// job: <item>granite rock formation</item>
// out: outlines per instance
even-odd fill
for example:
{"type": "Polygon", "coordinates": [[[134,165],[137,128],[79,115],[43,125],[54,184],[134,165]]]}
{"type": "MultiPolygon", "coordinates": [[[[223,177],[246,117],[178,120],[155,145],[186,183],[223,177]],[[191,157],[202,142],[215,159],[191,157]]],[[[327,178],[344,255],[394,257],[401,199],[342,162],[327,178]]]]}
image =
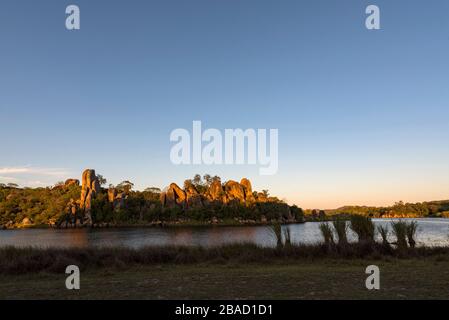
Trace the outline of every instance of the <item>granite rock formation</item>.
{"type": "Polygon", "coordinates": [[[68,187],[74,185],[78,186],[80,185],[80,181],[77,179],[67,179],[64,184],[65,187],[68,187]]]}
{"type": "Polygon", "coordinates": [[[84,220],[87,225],[92,225],[92,221],[91,210],[92,201],[100,190],[100,184],[95,172],[96,171],[92,169],[88,169],[83,172],[82,179],[82,185],[80,203],[80,208],[84,213],[84,220]]]}
{"type": "Polygon", "coordinates": [[[190,184],[185,189],[187,207],[190,208],[195,208],[202,207],[203,205],[203,199],[202,197],[194,185],[190,184]]]}
{"type": "MultiPolygon", "coordinates": [[[[208,204],[215,202],[226,204],[238,203],[239,204],[250,205],[256,202],[257,200],[253,194],[251,182],[244,177],[239,184],[237,181],[229,180],[223,185],[219,179],[214,180],[209,186],[206,191],[201,194],[192,183],[186,184],[184,190],[174,183],[171,184],[166,191],[161,193],[160,198],[162,205],[167,208],[180,207],[184,209],[203,207],[208,204]]],[[[265,202],[269,201],[266,197],[261,200],[265,202]]]]}
{"type": "Polygon", "coordinates": [[[124,192],[120,192],[118,189],[114,188],[109,188],[108,191],[108,200],[112,205],[113,210],[115,211],[120,209],[124,207],[125,203],[125,201],[128,197],[128,195],[124,192]]]}
{"type": "Polygon", "coordinates": [[[227,202],[237,201],[240,203],[245,203],[245,196],[244,187],[237,182],[232,180],[230,180],[225,183],[224,188],[225,193],[227,197],[227,202]]]}

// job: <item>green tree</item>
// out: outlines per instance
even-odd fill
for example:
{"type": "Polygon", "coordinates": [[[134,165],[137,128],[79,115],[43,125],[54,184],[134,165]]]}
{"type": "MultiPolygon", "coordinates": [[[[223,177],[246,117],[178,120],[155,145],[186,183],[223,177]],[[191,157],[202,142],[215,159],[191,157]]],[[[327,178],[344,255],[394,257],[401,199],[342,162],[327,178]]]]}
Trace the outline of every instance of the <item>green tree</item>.
{"type": "Polygon", "coordinates": [[[102,176],[104,175],[98,174],[96,175],[100,185],[102,186],[107,184],[107,179],[102,176]]]}
{"type": "Polygon", "coordinates": [[[116,188],[125,192],[125,193],[129,193],[134,186],[135,185],[131,182],[127,180],[123,181],[119,184],[118,184],[116,188]]]}
{"type": "Polygon", "coordinates": [[[149,187],[144,190],[145,192],[156,193],[161,193],[161,189],[156,187],[149,187]]]}

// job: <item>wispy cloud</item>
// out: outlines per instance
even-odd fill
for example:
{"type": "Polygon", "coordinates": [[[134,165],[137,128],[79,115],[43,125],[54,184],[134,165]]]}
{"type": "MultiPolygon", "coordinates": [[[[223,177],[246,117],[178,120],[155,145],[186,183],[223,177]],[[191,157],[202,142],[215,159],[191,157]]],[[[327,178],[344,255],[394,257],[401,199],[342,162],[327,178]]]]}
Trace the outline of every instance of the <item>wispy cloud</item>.
{"type": "Polygon", "coordinates": [[[39,187],[41,186],[52,185],[56,182],[70,177],[71,173],[70,171],[64,168],[38,167],[28,165],[26,166],[20,166],[0,167],[0,182],[7,183],[16,183],[23,186],[39,187]]]}
{"type": "Polygon", "coordinates": [[[62,168],[51,168],[43,167],[21,166],[17,166],[15,167],[0,167],[0,174],[10,176],[12,175],[29,174],[47,176],[65,177],[70,175],[70,171],[66,169],[62,168]]]}
{"type": "Polygon", "coordinates": [[[2,167],[4,168],[0,168],[0,174],[12,174],[23,173],[28,172],[28,168],[22,167],[2,167]]]}
{"type": "Polygon", "coordinates": [[[17,179],[13,177],[1,176],[0,175],[0,180],[13,181],[11,182],[17,181],[17,179]]]}

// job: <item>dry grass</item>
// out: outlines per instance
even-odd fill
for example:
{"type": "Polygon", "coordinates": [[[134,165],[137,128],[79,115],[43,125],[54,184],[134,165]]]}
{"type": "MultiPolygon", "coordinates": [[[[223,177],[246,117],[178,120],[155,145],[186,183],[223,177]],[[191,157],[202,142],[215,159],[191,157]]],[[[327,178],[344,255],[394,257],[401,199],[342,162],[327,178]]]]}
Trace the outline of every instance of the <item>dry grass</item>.
{"type": "Polygon", "coordinates": [[[449,259],[442,260],[435,257],[424,260],[415,259],[361,260],[357,259],[345,260],[324,259],[318,260],[302,260],[287,264],[278,262],[242,264],[205,264],[134,266],[124,270],[107,269],[85,271],[81,273],[81,290],[67,290],[64,285],[67,274],[44,273],[24,275],[0,275],[0,299],[208,299],[385,299],[448,299],[449,275],[449,259]],[[365,268],[372,264],[378,265],[381,271],[381,290],[367,290],[365,286],[365,268]]]}
{"type": "Polygon", "coordinates": [[[92,270],[110,268],[126,269],[135,266],[147,266],[165,264],[171,264],[180,265],[206,263],[210,264],[245,263],[271,263],[275,262],[288,264],[295,261],[325,259],[387,259],[391,257],[396,258],[424,258],[432,256],[441,256],[445,257],[449,255],[449,248],[407,248],[403,250],[387,250],[382,244],[350,243],[343,247],[336,245],[330,247],[326,244],[306,245],[291,245],[280,248],[264,248],[251,244],[238,244],[211,248],[197,247],[150,247],[138,249],[122,248],[56,249],[15,248],[11,247],[0,249],[0,274],[23,274],[40,272],[63,273],[67,265],[75,264],[83,270],[92,270]]]}

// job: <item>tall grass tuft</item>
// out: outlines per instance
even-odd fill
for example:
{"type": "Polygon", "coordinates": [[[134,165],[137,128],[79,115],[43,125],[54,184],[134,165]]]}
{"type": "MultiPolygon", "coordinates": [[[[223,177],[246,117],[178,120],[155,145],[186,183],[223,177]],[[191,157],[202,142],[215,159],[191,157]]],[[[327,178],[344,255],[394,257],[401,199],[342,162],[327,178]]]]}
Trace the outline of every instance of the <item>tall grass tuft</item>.
{"type": "Polygon", "coordinates": [[[284,240],[284,247],[291,247],[292,243],[291,238],[291,231],[289,227],[287,227],[283,230],[284,240]]]}
{"type": "Polygon", "coordinates": [[[388,226],[384,226],[380,225],[377,228],[377,229],[382,238],[382,245],[385,247],[390,247],[390,243],[388,241],[388,235],[389,231],[388,226]]]}
{"type": "Polygon", "coordinates": [[[408,242],[411,248],[414,248],[416,244],[415,238],[417,230],[417,222],[415,221],[411,221],[411,222],[407,224],[407,229],[406,233],[407,233],[408,242]]]}
{"type": "Polygon", "coordinates": [[[372,222],[371,218],[360,215],[352,215],[350,219],[350,227],[354,233],[356,233],[358,237],[358,241],[360,242],[369,243],[374,243],[375,229],[374,223],[372,222]]]}
{"type": "Polygon", "coordinates": [[[320,222],[319,228],[323,237],[325,245],[329,247],[333,246],[335,243],[334,238],[333,231],[331,227],[328,223],[324,222],[322,222],[321,224],[320,222]]]}
{"type": "Polygon", "coordinates": [[[272,225],[271,224],[270,229],[271,233],[276,242],[276,247],[279,249],[283,247],[282,236],[282,229],[281,224],[277,223],[272,225]]]}
{"type": "Polygon", "coordinates": [[[347,235],[347,225],[346,220],[345,220],[338,218],[337,219],[333,221],[333,225],[338,237],[338,245],[341,246],[345,246],[348,244],[347,235]]]}
{"type": "Polygon", "coordinates": [[[393,231],[393,233],[396,238],[396,244],[398,249],[407,249],[407,232],[408,226],[406,222],[401,220],[397,221],[392,221],[391,223],[393,231]]]}

